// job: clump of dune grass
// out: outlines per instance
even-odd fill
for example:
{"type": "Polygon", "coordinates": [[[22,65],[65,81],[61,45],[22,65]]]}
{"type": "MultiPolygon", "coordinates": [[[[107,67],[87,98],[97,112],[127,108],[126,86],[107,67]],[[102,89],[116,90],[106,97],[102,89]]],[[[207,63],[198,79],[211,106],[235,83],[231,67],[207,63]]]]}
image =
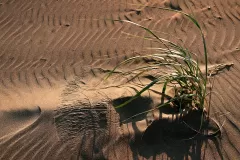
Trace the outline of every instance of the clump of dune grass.
{"type": "Polygon", "coordinates": [[[198,28],[200,32],[202,39],[204,48],[205,64],[205,71],[204,75],[201,70],[197,59],[194,59],[191,52],[185,48],[166,39],[161,38],[157,36],[154,32],[147,28],[139,24],[126,20],[122,20],[122,22],[126,22],[139,27],[145,30],[156,39],[156,40],[165,47],[153,48],[149,48],[155,53],[149,55],[130,57],[132,58],[127,59],[119,64],[108,74],[107,78],[117,69],[121,66],[130,62],[138,60],[149,60],[144,66],[137,67],[134,69],[123,73],[121,73],[125,75],[134,74],[135,77],[138,77],[145,73],[149,71],[158,71],[151,83],[142,88],[137,94],[130,99],[124,103],[116,107],[117,108],[123,107],[128,103],[140,96],[144,92],[151,88],[154,84],[163,84],[162,91],[162,95],[164,96],[167,86],[173,88],[175,92],[175,96],[170,99],[169,101],[162,104],[159,107],[163,106],[169,103],[179,102],[180,108],[187,107],[192,107],[200,109],[204,109],[204,105],[206,94],[206,86],[208,78],[207,77],[208,71],[206,43],[202,30],[198,22],[190,15],[180,11],[175,11],[181,13],[187,16],[198,28]],[[167,68],[167,72],[161,72],[162,68],[167,68]],[[184,102],[184,106],[182,105],[184,102]]]}
{"type": "Polygon", "coordinates": [[[124,75],[132,75],[136,78],[139,77],[147,72],[155,73],[153,78],[150,83],[146,85],[131,98],[123,103],[114,108],[119,108],[124,107],[129,103],[140,96],[146,91],[150,89],[155,85],[160,85],[163,87],[159,90],[162,94],[161,104],[160,104],[153,109],[145,112],[140,113],[130,118],[140,115],[170,104],[178,108],[180,113],[186,110],[197,110],[202,111],[202,120],[205,112],[206,100],[206,88],[208,81],[208,55],[207,50],[206,43],[201,26],[196,19],[192,16],[186,13],[166,8],[159,8],[166,10],[180,13],[186,16],[189,20],[193,22],[198,29],[202,39],[204,55],[205,63],[205,71],[201,70],[198,60],[194,54],[187,49],[173,42],[158,36],[151,30],[139,24],[126,20],[120,20],[123,22],[132,24],[141,28],[151,35],[152,39],[160,43],[160,47],[154,48],[150,48],[153,54],[132,57],[125,60],[116,66],[107,76],[107,78],[113,74],[119,67],[131,62],[136,61],[142,60],[146,62],[141,66],[137,66],[133,69],[122,73],[124,75]],[[170,88],[174,90],[174,95],[169,98],[169,95],[166,101],[162,100],[166,97],[165,96],[166,88],[170,88]]]}

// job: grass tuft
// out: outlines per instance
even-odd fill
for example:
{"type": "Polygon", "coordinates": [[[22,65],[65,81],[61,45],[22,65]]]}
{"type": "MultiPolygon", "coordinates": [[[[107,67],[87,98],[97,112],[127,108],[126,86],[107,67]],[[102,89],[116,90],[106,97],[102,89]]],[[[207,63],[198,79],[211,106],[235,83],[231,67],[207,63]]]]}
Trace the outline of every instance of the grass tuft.
{"type": "Polygon", "coordinates": [[[148,28],[134,22],[126,20],[120,20],[123,22],[132,24],[141,28],[148,32],[148,33],[165,47],[153,48],[149,48],[155,53],[149,55],[130,57],[132,58],[127,59],[119,64],[107,75],[106,80],[117,69],[121,66],[131,62],[136,61],[143,60],[148,61],[144,66],[136,67],[135,69],[121,73],[124,75],[134,75],[134,77],[139,77],[143,74],[149,71],[153,71],[157,72],[154,79],[147,85],[140,90],[137,94],[127,101],[120,105],[115,108],[120,108],[125,106],[133,100],[139,97],[142,93],[146,91],[156,84],[163,84],[162,92],[163,98],[167,87],[173,88],[175,92],[173,97],[166,102],[156,107],[158,108],[164,106],[167,104],[172,103],[180,108],[180,111],[185,108],[195,108],[203,110],[206,94],[206,87],[208,78],[207,75],[208,69],[207,52],[205,39],[201,28],[199,24],[196,19],[190,15],[181,11],[176,11],[171,9],[165,8],[160,8],[163,9],[181,13],[188,17],[197,27],[200,31],[203,43],[204,48],[205,64],[205,74],[203,74],[201,70],[197,59],[192,58],[193,53],[192,53],[185,48],[166,39],[161,38],[148,28]],[[165,70],[166,68],[169,72],[161,72],[161,70],[165,70]]]}
{"type": "MultiPolygon", "coordinates": [[[[141,60],[145,62],[142,66],[137,66],[133,69],[128,71],[121,72],[121,74],[129,76],[130,75],[135,78],[138,78],[149,72],[154,73],[152,76],[154,77],[149,84],[146,85],[132,97],[123,103],[114,108],[119,108],[127,106],[127,104],[139,97],[146,91],[150,89],[155,85],[161,85],[162,87],[159,92],[161,92],[162,96],[161,100],[161,104],[150,110],[145,111],[137,114],[127,119],[130,119],[140,115],[170,104],[175,107],[178,108],[180,113],[184,112],[186,110],[198,110],[202,112],[202,119],[198,133],[200,133],[204,119],[204,116],[209,113],[205,112],[206,92],[206,87],[209,82],[208,79],[208,56],[205,38],[201,27],[197,20],[192,16],[184,12],[167,8],[161,8],[157,8],[169,11],[180,13],[187,17],[197,27],[200,32],[203,44],[205,63],[205,71],[202,71],[197,58],[194,58],[193,54],[187,49],[173,42],[158,36],[150,29],[134,22],[127,20],[117,20],[125,23],[129,23],[136,26],[141,28],[147,32],[151,37],[146,38],[159,42],[161,47],[153,48],[149,48],[152,52],[152,54],[132,57],[125,60],[118,64],[106,77],[106,79],[112,75],[119,67],[127,64],[132,62],[141,60]],[[167,88],[173,89],[174,93],[172,98],[165,94],[167,88]],[[163,101],[166,97],[167,101],[163,101]]],[[[220,132],[221,127],[216,123],[219,129],[216,133],[220,132]]]]}

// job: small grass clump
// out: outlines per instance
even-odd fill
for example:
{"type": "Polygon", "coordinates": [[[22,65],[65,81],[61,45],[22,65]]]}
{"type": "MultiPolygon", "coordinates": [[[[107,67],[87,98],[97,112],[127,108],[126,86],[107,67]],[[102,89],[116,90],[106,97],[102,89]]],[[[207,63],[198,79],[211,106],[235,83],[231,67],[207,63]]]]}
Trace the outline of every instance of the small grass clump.
{"type": "Polygon", "coordinates": [[[116,107],[117,108],[123,107],[130,102],[140,96],[144,92],[151,88],[154,84],[163,84],[162,91],[163,99],[167,87],[172,87],[175,92],[174,97],[165,102],[158,106],[158,108],[170,103],[177,104],[180,110],[187,107],[190,108],[204,109],[204,105],[206,94],[206,87],[208,78],[207,75],[208,70],[207,55],[206,44],[204,36],[201,28],[198,22],[190,15],[183,12],[167,9],[172,11],[179,12],[183,14],[189,18],[198,28],[200,32],[202,39],[204,48],[205,64],[205,74],[201,70],[198,61],[193,58],[193,53],[179,45],[172,42],[166,39],[161,38],[157,36],[154,32],[147,28],[139,24],[126,20],[122,20],[123,22],[130,23],[139,27],[145,30],[156,39],[156,40],[165,47],[153,48],[149,48],[154,50],[155,54],[146,55],[142,56],[138,56],[132,57],[122,62],[113,69],[109,74],[107,78],[118,68],[123,65],[133,61],[140,60],[149,61],[143,66],[137,67],[134,69],[123,73],[124,75],[135,74],[134,77],[139,77],[143,74],[149,71],[155,71],[158,73],[154,75],[154,80],[144,87],[134,96],[130,99],[124,103],[116,107]],[[160,71],[167,69],[167,72],[160,71]]]}
{"type": "Polygon", "coordinates": [[[145,62],[143,66],[138,66],[132,70],[121,73],[124,75],[133,75],[133,77],[137,78],[141,76],[147,72],[155,73],[153,78],[150,83],[146,85],[131,98],[123,103],[114,108],[119,108],[124,107],[129,103],[140,96],[146,91],[150,89],[155,85],[161,85],[162,87],[159,92],[163,93],[162,94],[161,104],[160,104],[151,110],[134,115],[134,117],[170,104],[178,108],[180,113],[186,110],[197,110],[202,111],[202,121],[205,113],[206,92],[208,80],[208,56],[205,38],[204,37],[203,32],[197,20],[192,16],[186,13],[166,8],[159,8],[166,10],[180,13],[186,16],[189,20],[193,22],[200,32],[203,44],[205,64],[205,71],[201,70],[198,60],[195,55],[187,49],[177,44],[166,39],[160,37],[155,34],[152,30],[134,22],[126,20],[120,20],[123,22],[132,24],[141,28],[151,35],[152,39],[153,39],[160,43],[161,47],[155,48],[149,48],[155,53],[153,54],[132,57],[125,60],[119,64],[108,74],[107,78],[113,74],[119,67],[124,65],[130,62],[142,60],[145,62]],[[174,90],[174,94],[172,97],[167,96],[167,101],[164,101],[166,94],[166,88],[170,88],[174,90]]]}

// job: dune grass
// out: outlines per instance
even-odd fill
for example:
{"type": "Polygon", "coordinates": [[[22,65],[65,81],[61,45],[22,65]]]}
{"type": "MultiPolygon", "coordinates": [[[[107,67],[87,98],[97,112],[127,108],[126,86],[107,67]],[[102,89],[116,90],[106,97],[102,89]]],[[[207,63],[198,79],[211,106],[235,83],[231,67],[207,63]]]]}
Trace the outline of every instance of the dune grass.
{"type": "Polygon", "coordinates": [[[174,90],[176,94],[172,98],[156,107],[159,108],[168,104],[172,103],[180,108],[180,111],[185,108],[195,108],[203,110],[206,96],[206,87],[208,79],[208,56],[206,46],[206,42],[201,28],[199,24],[195,18],[188,14],[183,12],[165,8],[160,8],[163,9],[178,12],[184,15],[190,19],[195,25],[199,29],[202,39],[204,49],[205,65],[205,73],[202,72],[199,65],[198,60],[193,58],[193,54],[187,49],[166,39],[161,38],[148,28],[134,22],[126,20],[121,20],[122,22],[129,23],[133,25],[137,26],[143,29],[159,42],[164,47],[154,48],[149,48],[155,53],[149,55],[130,57],[132,58],[127,59],[119,64],[108,74],[107,78],[117,69],[121,66],[130,62],[138,60],[148,60],[150,61],[143,66],[137,67],[134,69],[123,73],[123,75],[127,75],[134,74],[134,77],[139,77],[143,74],[149,71],[158,71],[158,75],[154,75],[155,79],[150,82],[149,84],[144,87],[134,96],[130,99],[122,104],[115,108],[120,108],[125,106],[133,100],[139,97],[144,92],[151,88],[154,85],[159,84],[163,84],[162,91],[163,100],[165,94],[166,88],[171,86],[174,90]],[[168,69],[168,73],[162,71],[164,67],[168,69]]]}
{"type": "Polygon", "coordinates": [[[151,37],[150,39],[159,42],[162,47],[154,48],[148,48],[152,50],[153,54],[132,57],[125,60],[120,63],[107,75],[106,79],[112,75],[116,70],[122,66],[131,62],[136,61],[142,60],[145,62],[143,66],[137,66],[133,69],[128,71],[122,72],[122,75],[132,75],[133,79],[141,77],[145,73],[150,71],[151,72],[157,73],[153,75],[154,79],[152,79],[150,83],[145,86],[139,91],[131,98],[123,103],[114,108],[119,108],[127,106],[127,104],[141,96],[144,92],[149,90],[155,85],[161,85],[162,87],[159,92],[161,92],[162,96],[161,100],[161,104],[152,109],[139,113],[127,119],[126,121],[130,119],[138,116],[152,111],[161,107],[166,106],[170,104],[174,106],[179,109],[179,113],[182,113],[186,110],[196,110],[201,111],[201,123],[198,131],[196,131],[196,135],[201,133],[202,126],[204,121],[205,120],[209,121],[209,118],[218,126],[218,130],[212,134],[203,135],[209,137],[218,135],[220,133],[221,127],[215,120],[209,117],[210,108],[211,94],[211,90],[207,95],[207,84],[212,82],[208,81],[210,75],[208,73],[208,56],[206,42],[202,29],[200,25],[196,19],[191,15],[184,12],[167,8],[157,8],[160,9],[180,13],[187,17],[198,29],[202,39],[205,63],[204,66],[205,71],[200,70],[200,65],[195,55],[186,48],[166,39],[160,37],[155,34],[152,30],[134,22],[126,20],[121,20],[122,22],[131,24],[141,28],[147,32],[151,37]],[[167,100],[168,101],[164,101],[165,97],[166,88],[170,88],[174,90],[174,96],[170,97],[170,99],[168,95],[167,100]],[[208,95],[210,98],[208,104],[207,103],[206,98],[208,95]],[[206,107],[208,105],[208,112],[207,111],[206,107]]]}

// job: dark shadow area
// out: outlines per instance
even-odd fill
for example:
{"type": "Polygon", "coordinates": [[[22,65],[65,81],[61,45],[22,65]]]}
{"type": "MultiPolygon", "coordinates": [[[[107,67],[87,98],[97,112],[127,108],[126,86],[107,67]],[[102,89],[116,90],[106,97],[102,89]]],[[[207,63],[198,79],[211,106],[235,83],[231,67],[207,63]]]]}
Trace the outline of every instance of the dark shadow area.
{"type": "Polygon", "coordinates": [[[13,117],[14,119],[18,118],[16,119],[22,119],[37,115],[41,114],[41,108],[38,106],[35,107],[31,109],[24,109],[14,110],[6,111],[3,113],[7,116],[13,117]]]}
{"type": "Polygon", "coordinates": [[[159,109],[160,113],[169,114],[175,114],[179,113],[179,112],[178,108],[172,107],[170,105],[166,105],[160,108],[159,109]]]}
{"type": "Polygon", "coordinates": [[[180,160],[185,159],[191,159],[198,160],[202,159],[204,153],[203,145],[206,145],[209,140],[213,141],[216,146],[219,156],[223,157],[219,148],[218,142],[219,136],[211,137],[203,135],[210,132],[214,132],[219,128],[213,123],[203,123],[203,129],[200,134],[197,134],[196,130],[198,130],[201,123],[201,112],[195,111],[189,114],[185,117],[173,122],[167,119],[162,119],[154,121],[152,123],[145,131],[141,137],[131,142],[130,145],[133,152],[133,157],[136,157],[138,154],[146,158],[153,157],[154,160],[159,155],[165,154],[167,158],[180,160]]]}
{"type": "MultiPolygon", "coordinates": [[[[153,102],[151,98],[147,97],[138,97],[138,98],[132,101],[126,105],[120,108],[117,108],[116,111],[120,116],[120,121],[126,123],[131,122],[135,121],[134,122],[142,120],[145,118],[147,113],[143,114],[133,118],[126,121],[123,120],[125,120],[137,114],[151,109],[152,108],[152,104],[153,102]]],[[[133,97],[122,97],[124,98],[119,98],[112,101],[113,106],[116,107],[131,99],[133,97]]]]}

